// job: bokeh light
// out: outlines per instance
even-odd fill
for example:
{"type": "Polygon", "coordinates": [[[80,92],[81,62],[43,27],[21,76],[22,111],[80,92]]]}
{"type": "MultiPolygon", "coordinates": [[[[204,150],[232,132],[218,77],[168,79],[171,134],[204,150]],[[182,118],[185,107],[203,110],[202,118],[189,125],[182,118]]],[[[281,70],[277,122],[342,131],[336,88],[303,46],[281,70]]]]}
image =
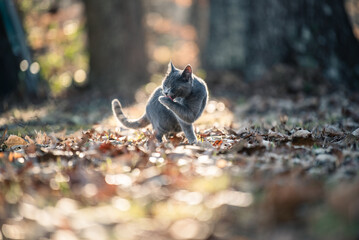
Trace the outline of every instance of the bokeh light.
{"type": "Polygon", "coordinates": [[[25,71],[28,69],[29,65],[28,61],[24,59],[24,61],[23,59],[20,63],[20,70],[24,72],[25,71]]]}

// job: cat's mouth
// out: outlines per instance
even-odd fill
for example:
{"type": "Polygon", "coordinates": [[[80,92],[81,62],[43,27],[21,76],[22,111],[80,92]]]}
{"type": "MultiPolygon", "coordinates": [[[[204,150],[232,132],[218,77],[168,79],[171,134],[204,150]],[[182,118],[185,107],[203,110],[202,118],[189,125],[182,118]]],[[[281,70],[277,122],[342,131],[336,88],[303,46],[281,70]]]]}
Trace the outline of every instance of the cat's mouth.
{"type": "Polygon", "coordinates": [[[165,94],[165,96],[169,98],[170,98],[173,102],[176,97],[175,95],[169,94],[165,94]]]}

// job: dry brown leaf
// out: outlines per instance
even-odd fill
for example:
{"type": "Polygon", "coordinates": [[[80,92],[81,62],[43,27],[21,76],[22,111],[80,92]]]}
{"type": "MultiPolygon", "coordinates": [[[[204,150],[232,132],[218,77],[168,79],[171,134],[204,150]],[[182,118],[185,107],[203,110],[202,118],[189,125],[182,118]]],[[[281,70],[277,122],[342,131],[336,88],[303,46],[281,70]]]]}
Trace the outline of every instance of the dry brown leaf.
{"type": "Polygon", "coordinates": [[[16,152],[10,152],[8,158],[11,163],[14,159],[16,159],[24,156],[20,153],[16,152]]]}
{"type": "Polygon", "coordinates": [[[310,146],[314,144],[315,141],[314,140],[310,131],[306,130],[299,130],[293,134],[292,137],[292,143],[295,145],[306,145],[310,146]]]}
{"type": "Polygon", "coordinates": [[[17,145],[27,145],[27,142],[22,138],[15,135],[10,135],[6,141],[5,142],[6,146],[9,148],[10,148],[17,145]]]}
{"type": "Polygon", "coordinates": [[[299,130],[295,132],[292,137],[295,138],[311,138],[312,136],[311,132],[310,132],[307,130],[299,130]]]}
{"type": "Polygon", "coordinates": [[[49,138],[45,131],[43,134],[40,130],[39,132],[36,132],[36,135],[35,140],[37,144],[49,144],[51,141],[50,136],[49,138]]]}
{"type": "Polygon", "coordinates": [[[334,126],[330,125],[324,128],[322,132],[323,132],[323,135],[331,137],[334,137],[339,136],[339,137],[344,135],[344,134],[341,130],[334,126]]]}
{"type": "Polygon", "coordinates": [[[35,140],[34,142],[27,134],[25,137],[25,141],[26,140],[31,144],[35,144],[35,140]]]}

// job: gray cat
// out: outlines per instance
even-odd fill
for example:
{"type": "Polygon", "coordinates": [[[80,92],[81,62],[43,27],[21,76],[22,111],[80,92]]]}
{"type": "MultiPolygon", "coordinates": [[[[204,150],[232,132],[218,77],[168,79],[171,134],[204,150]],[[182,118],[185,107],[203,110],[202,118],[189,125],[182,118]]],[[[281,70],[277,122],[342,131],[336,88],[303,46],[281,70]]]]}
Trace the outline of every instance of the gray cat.
{"type": "Polygon", "coordinates": [[[161,87],[158,87],[152,94],[147,103],[146,112],[139,119],[133,120],[129,120],[123,113],[120,102],[115,98],[112,102],[112,108],[114,115],[125,127],[135,129],[142,128],[151,123],[155,133],[156,139],[161,143],[163,135],[183,131],[190,144],[197,143],[197,139],[193,127],[193,122],[199,118],[203,111],[207,103],[208,95],[207,85],[202,79],[192,74],[192,67],[188,64],[183,71],[178,69],[170,62],[168,66],[168,70],[161,87]]]}

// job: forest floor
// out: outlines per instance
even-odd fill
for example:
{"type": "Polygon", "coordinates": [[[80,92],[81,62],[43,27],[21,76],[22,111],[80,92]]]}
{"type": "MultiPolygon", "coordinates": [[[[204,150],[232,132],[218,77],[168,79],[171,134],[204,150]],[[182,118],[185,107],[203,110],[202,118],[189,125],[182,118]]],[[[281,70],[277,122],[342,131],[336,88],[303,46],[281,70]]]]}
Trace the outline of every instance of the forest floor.
{"type": "MultiPolygon", "coordinates": [[[[262,94],[239,98],[235,102],[225,99],[211,99],[203,116],[196,123],[199,145],[188,145],[183,135],[179,134],[158,145],[151,133],[151,129],[127,130],[118,127],[112,115],[109,100],[78,101],[61,100],[23,109],[14,108],[0,115],[0,221],[3,239],[213,239],[359,239],[359,95],[350,95],[339,91],[319,95],[273,96],[262,94]]],[[[128,116],[138,117],[144,109],[143,103],[124,109],[128,116]]]]}

